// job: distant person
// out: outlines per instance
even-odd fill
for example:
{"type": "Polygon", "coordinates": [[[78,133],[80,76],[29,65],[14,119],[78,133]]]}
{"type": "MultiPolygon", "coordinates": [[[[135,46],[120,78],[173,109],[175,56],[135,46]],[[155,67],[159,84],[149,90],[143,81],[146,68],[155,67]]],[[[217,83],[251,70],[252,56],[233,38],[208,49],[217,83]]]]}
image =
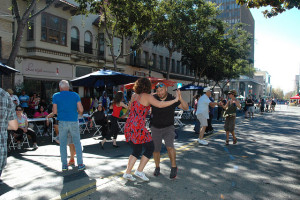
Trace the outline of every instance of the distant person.
{"type": "MultiPolygon", "coordinates": [[[[209,134],[213,133],[214,129],[212,125],[212,122],[214,114],[214,109],[215,107],[208,106],[209,108],[209,119],[207,120],[207,124],[208,124],[206,129],[205,132],[209,134]]],[[[209,98],[211,102],[215,102],[214,101],[213,97],[210,96],[209,98]]]]}
{"type": "Polygon", "coordinates": [[[26,96],[26,92],[23,90],[22,89],[22,93],[19,97],[20,102],[20,106],[24,109],[24,111],[27,115],[30,114],[29,111],[29,104],[30,98],[27,94],[26,96]]]}
{"type": "Polygon", "coordinates": [[[254,104],[254,100],[253,100],[251,95],[250,95],[246,102],[246,104],[248,108],[246,112],[246,117],[249,112],[249,119],[250,117],[253,118],[254,116],[254,109],[255,111],[254,104]]]}
{"type": "Polygon", "coordinates": [[[235,130],[235,124],[236,114],[237,108],[241,109],[241,105],[239,101],[236,99],[237,93],[235,90],[230,90],[228,93],[228,97],[229,97],[228,101],[226,105],[222,105],[225,110],[225,118],[226,116],[224,128],[226,133],[226,140],[225,144],[228,145],[229,145],[229,133],[231,133],[233,138],[233,144],[236,144],[237,142],[237,138],[236,138],[234,130],[235,130]]]}
{"type": "Polygon", "coordinates": [[[105,111],[108,111],[110,106],[110,99],[107,95],[106,91],[103,91],[103,93],[101,97],[99,98],[99,102],[97,103],[102,103],[102,105],[105,111]]]}
{"type": "Polygon", "coordinates": [[[265,107],[265,100],[262,98],[261,98],[259,103],[260,109],[261,114],[263,114],[265,107]]]}
{"type": "Polygon", "coordinates": [[[62,166],[62,171],[68,171],[67,154],[67,143],[68,133],[70,133],[76,149],[77,157],[78,170],[85,170],[85,165],[83,164],[82,153],[82,148],[80,140],[80,134],[78,122],[78,114],[81,115],[83,114],[83,107],[80,98],[78,94],[69,90],[69,83],[65,80],[61,80],[59,86],[60,92],[53,94],[53,114],[57,114],[57,120],[59,120],[59,132],[60,150],[62,166]]]}
{"type": "Polygon", "coordinates": [[[20,103],[19,99],[15,94],[14,96],[14,91],[11,89],[7,89],[8,94],[9,93],[12,100],[15,106],[20,105],[20,103]]]}
{"type": "MultiPolygon", "coordinates": [[[[47,111],[46,113],[44,106],[39,105],[39,107],[37,111],[35,112],[33,117],[36,118],[45,118],[49,115],[47,111]]],[[[44,135],[48,136],[48,127],[46,121],[45,122],[41,121],[36,122],[37,125],[42,125],[44,126],[44,130],[43,131],[44,135]]]]}
{"type": "Polygon", "coordinates": [[[273,112],[275,111],[276,101],[275,99],[272,99],[271,104],[271,108],[273,112]]]}
{"type": "Polygon", "coordinates": [[[1,179],[1,175],[3,170],[6,165],[7,161],[7,143],[8,137],[7,130],[17,130],[18,128],[17,116],[16,115],[14,103],[12,101],[10,95],[1,88],[0,89],[0,186],[3,182],[1,179]]]}
{"type": "Polygon", "coordinates": [[[126,140],[126,142],[129,142],[133,150],[133,151],[129,157],[128,162],[127,168],[122,178],[132,181],[137,180],[131,175],[131,171],[136,161],[140,156],[144,147],[145,150],[142,157],[138,167],[135,172],[134,175],[140,178],[144,181],[149,181],[144,172],[143,173],[144,168],[153,154],[154,146],[151,135],[147,129],[145,124],[146,122],[146,117],[150,109],[150,105],[160,108],[166,107],[176,103],[179,99],[177,94],[176,99],[169,101],[158,101],[150,94],[151,90],[151,83],[148,78],[139,78],[135,83],[134,88],[135,94],[132,95],[131,100],[129,106],[129,116],[126,122],[124,131],[126,140]]]}
{"type": "Polygon", "coordinates": [[[200,97],[198,102],[196,116],[197,114],[197,118],[200,122],[201,128],[199,133],[199,137],[197,140],[199,144],[204,145],[208,145],[208,142],[203,139],[206,128],[208,126],[208,122],[207,121],[209,118],[209,105],[210,107],[214,107],[218,104],[216,102],[212,102],[209,98],[211,95],[211,91],[209,87],[207,87],[203,89],[204,94],[200,97]]]}

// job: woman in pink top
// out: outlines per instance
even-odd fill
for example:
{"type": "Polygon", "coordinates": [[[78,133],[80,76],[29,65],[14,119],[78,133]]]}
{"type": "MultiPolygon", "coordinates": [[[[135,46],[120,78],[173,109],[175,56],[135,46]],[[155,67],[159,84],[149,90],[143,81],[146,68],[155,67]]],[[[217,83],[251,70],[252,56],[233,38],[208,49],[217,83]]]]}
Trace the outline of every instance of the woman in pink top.
{"type": "MultiPolygon", "coordinates": [[[[123,93],[122,91],[118,91],[114,98],[113,103],[109,106],[114,110],[110,119],[111,123],[111,126],[110,135],[113,136],[113,147],[117,148],[118,147],[119,147],[116,143],[117,136],[119,132],[118,121],[120,117],[120,113],[123,107],[124,108],[129,108],[122,102],[123,100],[123,93]]],[[[106,142],[106,138],[104,138],[101,142],[101,148],[104,149],[104,143],[106,142]]]]}
{"type": "MultiPolygon", "coordinates": [[[[38,111],[35,112],[33,117],[36,118],[45,118],[49,115],[45,110],[44,106],[40,105],[38,108],[38,111]]],[[[47,120],[43,121],[36,122],[37,125],[43,125],[44,127],[44,132],[43,130],[44,135],[48,135],[47,130],[48,132],[48,127],[46,122],[47,120]]]]}

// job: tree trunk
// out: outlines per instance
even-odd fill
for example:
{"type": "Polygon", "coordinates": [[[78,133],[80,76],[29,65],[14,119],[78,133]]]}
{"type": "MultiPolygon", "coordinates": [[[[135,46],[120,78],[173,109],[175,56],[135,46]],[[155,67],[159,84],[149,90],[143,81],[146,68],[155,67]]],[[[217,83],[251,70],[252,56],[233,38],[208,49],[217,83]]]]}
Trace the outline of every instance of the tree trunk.
{"type": "Polygon", "coordinates": [[[7,65],[11,67],[15,68],[15,60],[17,56],[18,52],[19,51],[21,42],[23,38],[23,35],[24,29],[26,25],[27,20],[22,19],[18,24],[17,31],[14,43],[12,49],[11,53],[8,60],[7,65]]]}

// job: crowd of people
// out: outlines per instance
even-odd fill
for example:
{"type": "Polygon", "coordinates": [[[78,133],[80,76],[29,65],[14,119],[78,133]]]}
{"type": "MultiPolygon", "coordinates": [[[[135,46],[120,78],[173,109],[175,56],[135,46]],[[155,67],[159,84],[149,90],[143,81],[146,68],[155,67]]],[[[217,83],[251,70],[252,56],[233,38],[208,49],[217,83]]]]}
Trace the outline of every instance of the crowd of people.
{"type": "MultiPolygon", "coordinates": [[[[132,148],[132,152],[128,159],[128,164],[123,177],[124,178],[134,182],[135,178],[131,173],[132,169],[139,157],[140,161],[138,168],[133,174],[137,177],[145,181],[150,181],[143,171],[150,158],[153,156],[155,163],[154,176],[160,175],[160,153],[163,140],[167,149],[171,165],[170,168],[170,179],[177,177],[176,151],[174,147],[175,132],[174,121],[174,113],[177,108],[185,110],[189,109],[188,105],[181,96],[181,92],[177,89],[175,97],[168,93],[167,86],[163,83],[158,83],[155,87],[156,93],[151,93],[151,82],[146,78],[140,78],[135,83],[132,96],[127,106],[124,102],[124,95],[122,91],[118,91],[111,102],[105,91],[98,101],[97,97],[91,99],[90,111],[92,111],[90,118],[90,128],[97,126],[101,126],[101,136],[100,147],[104,150],[104,145],[107,141],[112,140],[112,146],[118,149],[117,141],[117,137],[120,131],[118,124],[122,119],[125,123],[124,133],[126,140],[132,148]],[[146,125],[147,119],[150,115],[151,123],[150,130],[146,125]],[[111,110],[112,114],[108,117],[107,110],[111,110]]],[[[53,117],[53,127],[56,135],[55,140],[60,146],[60,151],[62,167],[62,171],[67,171],[69,166],[75,166],[75,154],[77,159],[78,170],[85,170],[86,167],[83,160],[82,146],[80,140],[80,132],[78,124],[78,117],[82,115],[84,110],[79,95],[75,92],[71,91],[68,81],[62,80],[59,84],[59,92],[54,94],[52,98],[52,109],[47,113],[47,106],[40,98],[38,94],[34,93],[32,97],[27,96],[25,91],[18,97],[13,94],[13,90],[7,89],[8,95],[0,101],[10,111],[0,115],[6,118],[5,125],[0,125],[12,130],[13,137],[17,143],[17,148],[21,149],[21,142],[23,134],[27,134],[32,141],[34,150],[38,148],[37,141],[37,137],[35,131],[28,127],[28,115],[37,118],[46,118],[45,122],[39,122],[46,134],[49,129],[49,119],[53,117]],[[68,163],[67,146],[69,146],[70,152],[70,159],[68,163]],[[10,100],[8,103],[6,99],[10,100]]],[[[235,122],[237,109],[242,110],[242,103],[236,98],[238,93],[234,90],[228,91],[228,99],[220,98],[216,103],[212,96],[211,89],[208,87],[203,89],[203,96],[196,95],[194,105],[194,113],[196,117],[196,121],[194,130],[199,136],[197,140],[200,145],[208,145],[208,143],[204,138],[204,134],[213,132],[212,120],[214,115],[214,109],[217,105],[217,120],[225,120],[224,129],[226,133],[225,145],[229,145],[229,135],[232,135],[233,144],[237,144],[237,138],[235,134],[235,122]]],[[[250,95],[245,101],[245,116],[253,117],[255,102],[250,95]]],[[[257,104],[260,108],[262,112],[269,109],[274,111],[276,103],[272,100],[267,100],[261,99],[257,104]]],[[[0,151],[0,176],[6,161],[6,151],[0,151]]],[[[6,96],[5,92],[1,88],[0,95],[6,96]]],[[[7,149],[7,143],[0,143],[7,149]]],[[[5,137],[2,130],[0,137],[5,137]]]]}

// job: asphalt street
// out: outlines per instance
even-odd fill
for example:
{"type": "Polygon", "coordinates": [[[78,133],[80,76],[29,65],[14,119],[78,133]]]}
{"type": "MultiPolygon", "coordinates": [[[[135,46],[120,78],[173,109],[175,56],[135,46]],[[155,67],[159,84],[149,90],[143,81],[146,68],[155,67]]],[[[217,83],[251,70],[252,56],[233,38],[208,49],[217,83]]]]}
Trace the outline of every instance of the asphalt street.
{"type": "Polygon", "coordinates": [[[300,107],[290,107],[278,105],[274,113],[256,114],[254,119],[245,119],[242,115],[238,117],[236,129],[238,143],[233,146],[231,138],[229,147],[224,145],[225,135],[222,122],[214,121],[215,133],[206,137],[209,146],[200,146],[194,140],[198,137],[193,131],[193,121],[183,121],[186,125],[178,131],[180,137],[176,140],[178,175],[174,180],[169,180],[170,164],[165,148],[162,149],[161,176],[153,177],[154,163],[152,159],[146,167],[145,172],[150,181],[146,182],[139,181],[129,182],[121,178],[131,151],[123,136],[118,137],[120,148],[113,148],[111,142],[106,143],[104,150],[100,149],[99,142],[96,138],[91,138],[91,134],[85,134],[82,138],[84,162],[88,168],[84,171],[80,172],[75,168],[66,172],[62,173],[58,145],[49,142],[49,138],[39,137],[40,148],[34,151],[30,148],[21,151],[13,150],[8,158],[8,163],[3,173],[2,177],[4,184],[0,186],[0,199],[145,199],[288,199],[300,199],[300,137],[299,133],[300,107]]]}

